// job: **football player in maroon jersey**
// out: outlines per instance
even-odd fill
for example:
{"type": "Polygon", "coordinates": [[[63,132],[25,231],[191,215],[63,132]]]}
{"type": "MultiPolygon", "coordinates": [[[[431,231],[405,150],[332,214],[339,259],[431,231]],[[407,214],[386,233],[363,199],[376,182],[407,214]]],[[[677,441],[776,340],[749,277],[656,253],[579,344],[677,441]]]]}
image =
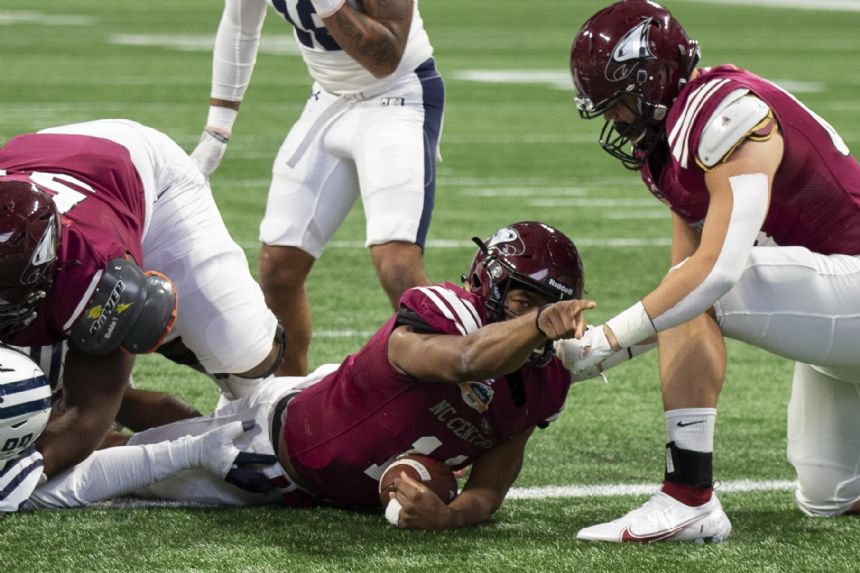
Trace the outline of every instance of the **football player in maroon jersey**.
{"type": "Polygon", "coordinates": [[[601,362],[657,335],[667,436],[666,469],[662,490],[644,505],[618,520],[580,530],[578,538],[599,541],[724,540],[732,528],[713,491],[712,461],[714,422],[726,364],[723,336],[742,340],[796,361],[788,426],[788,455],[798,474],[796,498],[801,509],[810,515],[834,516],[860,509],[860,453],[855,436],[860,435],[860,354],[860,167],[832,126],[778,86],[734,65],[698,69],[699,47],[666,9],[648,0],[616,1],[590,18],[576,34],[569,58],[581,117],[606,119],[599,144],[630,169],[638,170],[649,191],[671,208],[673,222],[672,267],[660,285],[633,306],[586,333],[581,341],[560,343],[559,351],[571,368],[600,370],[601,362]]]}
{"type": "Polygon", "coordinates": [[[463,491],[448,505],[409,478],[397,480],[398,487],[386,516],[400,527],[436,529],[473,525],[486,521],[501,504],[522,465],[524,446],[536,427],[543,427],[560,413],[573,377],[553,354],[552,341],[578,335],[585,329],[583,311],[595,305],[582,299],[584,273],[575,245],[559,231],[538,222],[520,222],[501,229],[481,245],[465,278],[466,289],[449,282],[410,289],[401,297],[399,309],[360,350],[339,364],[322,367],[306,378],[276,378],[265,382],[255,394],[228,404],[209,416],[179,422],[133,435],[129,445],[152,443],[187,435],[198,435],[231,421],[255,419],[262,431],[237,439],[236,447],[264,454],[276,452],[281,464],[265,469],[280,489],[266,494],[250,494],[201,472],[189,472],[151,487],[144,493],[164,498],[239,505],[280,502],[296,505],[320,502],[355,508],[380,508],[378,480],[388,465],[405,452],[431,456],[455,470],[473,466],[463,491]]]}
{"type": "Polygon", "coordinates": [[[117,413],[136,353],[158,350],[173,359],[218,376],[224,394],[234,398],[251,391],[259,378],[273,372],[283,351],[275,317],[266,307],[261,290],[252,278],[242,249],[232,240],[218,212],[206,180],[189,156],[163,133],[127,120],[102,120],[53,128],[12,138],[0,150],[0,342],[21,346],[47,346],[65,340],[69,343],[63,374],[65,412],[48,426],[36,445],[44,458],[44,473],[50,477],[84,458],[102,441],[117,413]]]}

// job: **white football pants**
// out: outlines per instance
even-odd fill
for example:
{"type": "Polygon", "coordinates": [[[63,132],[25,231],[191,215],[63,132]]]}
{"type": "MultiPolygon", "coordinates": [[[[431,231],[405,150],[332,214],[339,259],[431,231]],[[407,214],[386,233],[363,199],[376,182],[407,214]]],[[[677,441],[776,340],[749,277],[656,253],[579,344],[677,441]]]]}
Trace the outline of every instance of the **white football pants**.
{"type": "Polygon", "coordinates": [[[114,141],[127,148],[144,187],[147,203],[146,227],[142,241],[144,270],[158,271],[170,278],[176,287],[178,298],[176,323],[164,343],[180,337],[208,372],[241,374],[261,364],[271,351],[277,320],[265,303],[261,289],[251,275],[244,251],[231,237],[218,210],[208,183],[191,158],[165,134],[132,121],[110,119],[67,125],[42,131],[48,133],[85,134],[114,141]]]}
{"type": "Polygon", "coordinates": [[[796,498],[802,510],[811,515],[829,516],[844,513],[860,498],[860,256],[822,255],[801,247],[755,247],[740,281],[715,306],[718,322],[725,336],[746,342],[797,362],[788,412],[788,458],[797,471],[798,483],[796,498]]]}

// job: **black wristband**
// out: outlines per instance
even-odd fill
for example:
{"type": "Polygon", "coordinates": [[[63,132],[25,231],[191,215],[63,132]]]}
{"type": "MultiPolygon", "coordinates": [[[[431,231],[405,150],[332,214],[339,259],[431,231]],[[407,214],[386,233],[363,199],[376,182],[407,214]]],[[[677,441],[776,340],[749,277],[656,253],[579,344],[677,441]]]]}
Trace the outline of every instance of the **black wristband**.
{"type": "Polygon", "coordinates": [[[539,325],[539,319],[543,311],[548,307],[552,305],[552,303],[547,303],[549,304],[545,304],[538,308],[535,318],[535,326],[538,332],[543,336],[549,339],[551,338],[543,331],[539,325]]]}

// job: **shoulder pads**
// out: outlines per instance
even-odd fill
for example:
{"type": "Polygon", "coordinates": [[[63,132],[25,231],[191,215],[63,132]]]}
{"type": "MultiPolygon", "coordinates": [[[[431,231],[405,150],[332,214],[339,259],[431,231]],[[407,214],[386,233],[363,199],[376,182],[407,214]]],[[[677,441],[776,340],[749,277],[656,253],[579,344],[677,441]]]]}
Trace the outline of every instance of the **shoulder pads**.
{"type": "Polygon", "coordinates": [[[70,333],[69,344],[88,354],[101,355],[107,354],[119,348],[131,353],[143,353],[153,351],[172,327],[176,314],[176,293],[172,282],[159,273],[146,273],[131,261],[118,257],[107,264],[92,296],[70,333]]]}
{"type": "Polygon", "coordinates": [[[708,169],[713,167],[722,161],[741,143],[753,132],[757,129],[762,122],[770,116],[770,110],[767,104],[754,95],[748,94],[746,90],[739,90],[729,95],[710,117],[703,130],[699,142],[697,157],[702,166],[708,169]]]}

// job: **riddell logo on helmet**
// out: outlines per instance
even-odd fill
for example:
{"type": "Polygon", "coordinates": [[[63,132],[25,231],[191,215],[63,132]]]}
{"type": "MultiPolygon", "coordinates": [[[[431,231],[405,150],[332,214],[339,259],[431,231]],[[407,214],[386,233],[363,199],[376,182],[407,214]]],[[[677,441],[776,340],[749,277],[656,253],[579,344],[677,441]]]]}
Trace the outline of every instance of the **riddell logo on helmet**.
{"type": "Polygon", "coordinates": [[[567,295],[571,297],[574,293],[573,289],[559,282],[552,278],[549,278],[548,283],[551,286],[561,291],[567,295]]]}

